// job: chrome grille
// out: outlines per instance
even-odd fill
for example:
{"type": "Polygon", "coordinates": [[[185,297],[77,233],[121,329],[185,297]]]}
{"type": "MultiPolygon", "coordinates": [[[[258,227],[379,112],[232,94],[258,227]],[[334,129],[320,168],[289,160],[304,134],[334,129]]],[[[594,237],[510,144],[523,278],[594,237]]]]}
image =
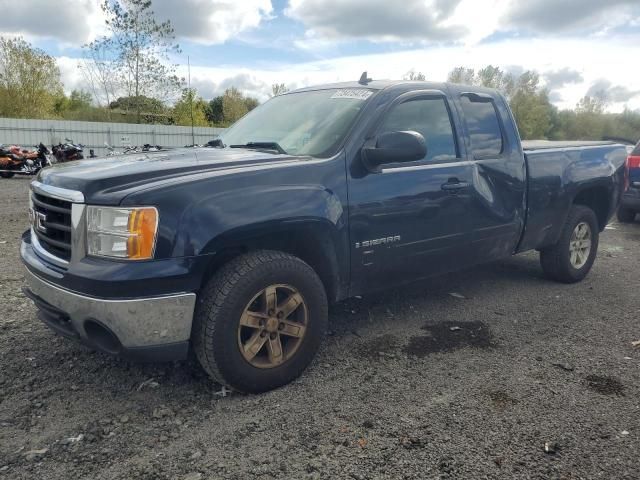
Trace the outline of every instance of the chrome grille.
{"type": "Polygon", "coordinates": [[[67,261],[71,260],[72,230],[72,203],[68,201],[48,196],[38,192],[32,191],[31,196],[33,212],[33,232],[36,236],[39,242],[41,247],[54,256],[67,261]]]}

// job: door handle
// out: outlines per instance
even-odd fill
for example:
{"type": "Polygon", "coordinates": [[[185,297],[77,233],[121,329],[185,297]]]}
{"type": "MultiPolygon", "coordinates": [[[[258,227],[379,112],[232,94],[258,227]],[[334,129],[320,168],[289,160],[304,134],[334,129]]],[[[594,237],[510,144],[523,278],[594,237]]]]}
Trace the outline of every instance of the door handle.
{"type": "Polygon", "coordinates": [[[466,182],[461,182],[456,180],[454,181],[450,181],[440,186],[443,191],[454,192],[464,189],[469,188],[470,184],[466,182]]]}

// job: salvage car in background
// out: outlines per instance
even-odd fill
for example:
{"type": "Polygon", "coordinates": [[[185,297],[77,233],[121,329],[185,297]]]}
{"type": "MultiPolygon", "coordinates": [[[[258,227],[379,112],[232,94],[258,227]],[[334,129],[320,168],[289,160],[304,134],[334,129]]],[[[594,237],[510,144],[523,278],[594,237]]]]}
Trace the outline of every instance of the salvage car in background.
{"type": "Polygon", "coordinates": [[[637,214],[640,213],[640,141],[630,153],[627,159],[625,170],[625,187],[617,217],[620,222],[626,223],[633,222],[637,214]]]}

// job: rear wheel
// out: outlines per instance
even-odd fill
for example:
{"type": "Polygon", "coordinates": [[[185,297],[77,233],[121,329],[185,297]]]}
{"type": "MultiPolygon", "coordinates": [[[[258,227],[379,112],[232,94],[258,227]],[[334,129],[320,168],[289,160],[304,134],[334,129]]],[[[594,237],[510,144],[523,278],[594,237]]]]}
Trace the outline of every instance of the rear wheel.
{"type": "Polygon", "coordinates": [[[571,209],[558,241],[555,245],[541,250],[540,255],[541,265],[548,278],[565,283],[572,283],[580,281],[588,274],[591,269],[596,257],[599,239],[599,231],[597,219],[594,212],[589,208],[579,205],[574,205],[571,209]]]}
{"type": "Polygon", "coordinates": [[[617,218],[619,222],[624,223],[630,223],[634,221],[636,214],[636,212],[627,208],[621,207],[620,207],[617,212],[617,218]]]}
{"type": "Polygon", "coordinates": [[[0,177],[3,178],[12,178],[15,174],[12,172],[0,172],[0,177]]]}
{"type": "Polygon", "coordinates": [[[300,375],[315,355],[325,332],[327,321],[327,300],[323,285],[313,269],[301,260],[285,253],[272,251],[257,251],[238,257],[222,267],[203,288],[196,310],[192,339],[195,353],[200,363],[213,379],[238,391],[254,393],[270,390],[286,384],[300,375]]]}

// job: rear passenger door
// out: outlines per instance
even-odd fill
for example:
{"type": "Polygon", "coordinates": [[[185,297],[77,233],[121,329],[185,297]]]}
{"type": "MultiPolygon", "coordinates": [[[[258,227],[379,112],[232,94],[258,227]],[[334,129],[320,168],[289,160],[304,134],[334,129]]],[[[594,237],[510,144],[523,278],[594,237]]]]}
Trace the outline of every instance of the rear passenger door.
{"type": "Polygon", "coordinates": [[[372,142],[382,133],[397,131],[416,131],[425,137],[427,148],[427,157],[411,163],[389,163],[374,171],[364,170],[359,156],[353,159],[349,181],[350,225],[353,292],[367,291],[457,269],[467,264],[470,239],[470,190],[472,179],[471,165],[463,160],[454,119],[455,112],[444,92],[434,90],[408,93],[400,96],[386,109],[367,141],[372,142]]]}
{"type": "Polygon", "coordinates": [[[471,263],[479,263],[509,256],[515,251],[523,228],[526,216],[526,168],[518,134],[511,113],[505,100],[497,94],[459,91],[458,104],[466,131],[467,157],[472,166],[472,200],[470,205],[471,213],[471,263]]]}

